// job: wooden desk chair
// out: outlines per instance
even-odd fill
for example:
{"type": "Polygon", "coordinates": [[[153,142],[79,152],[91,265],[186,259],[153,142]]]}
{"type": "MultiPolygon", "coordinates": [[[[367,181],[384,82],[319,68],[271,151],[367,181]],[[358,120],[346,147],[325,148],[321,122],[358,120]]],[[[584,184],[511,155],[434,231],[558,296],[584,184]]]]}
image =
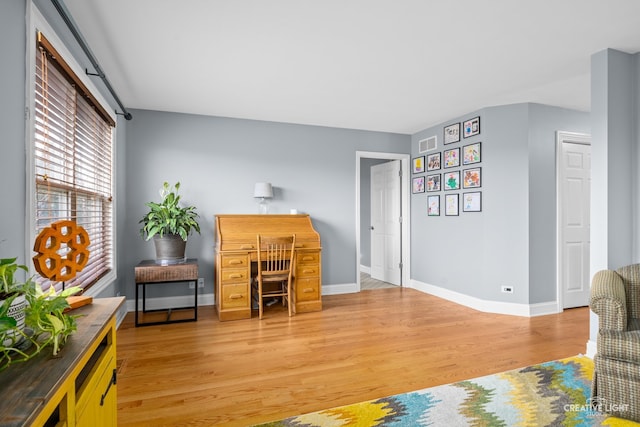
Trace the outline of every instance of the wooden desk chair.
{"type": "Polygon", "coordinates": [[[295,241],[295,235],[275,236],[257,235],[258,272],[257,277],[259,316],[262,320],[263,312],[263,302],[265,298],[282,297],[282,302],[288,306],[289,317],[295,310],[295,305],[293,300],[292,283],[292,276],[295,241]],[[268,288],[267,284],[277,284],[277,288],[268,288]]]}

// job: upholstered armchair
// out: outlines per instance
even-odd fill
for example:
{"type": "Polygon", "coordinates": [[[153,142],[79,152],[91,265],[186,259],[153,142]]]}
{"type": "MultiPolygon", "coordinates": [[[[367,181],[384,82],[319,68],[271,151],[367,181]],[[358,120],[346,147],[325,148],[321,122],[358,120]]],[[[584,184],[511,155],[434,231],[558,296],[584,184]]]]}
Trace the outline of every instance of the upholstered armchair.
{"type": "Polygon", "coordinates": [[[640,422],[640,264],[623,267],[615,271],[605,270],[596,273],[592,282],[590,300],[591,310],[599,316],[599,330],[597,340],[597,353],[594,360],[595,364],[592,393],[592,402],[601,410],[615,416],[640,422]]]}

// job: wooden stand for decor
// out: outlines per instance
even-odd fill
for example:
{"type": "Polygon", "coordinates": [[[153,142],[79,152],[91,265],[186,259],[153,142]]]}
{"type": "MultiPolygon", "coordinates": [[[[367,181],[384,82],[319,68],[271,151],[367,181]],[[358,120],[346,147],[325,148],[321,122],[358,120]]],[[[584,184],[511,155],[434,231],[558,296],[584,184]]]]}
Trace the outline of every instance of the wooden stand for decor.
{"type": "Polygon", "coordinates": [[[185,263],[179,264],[159,265],[153,260],[146,260],[139,263],[135,268],[135,281],[136,285],[135,298],[135,327],[141,326],[192,321],[197,321],[197,313],[198,289],[197,285],[198,275],[198,266],[197,259],[187,259],[185,263]],[[146,289],[148,285],[170,284],[178,282],[188,282],[193,284],[193,306],[165,308],[167,309],[147,309],[146,304],[146,289]],[[163,312],[167,315],[161,320],[156,319],[151,321],[141,321],[144,314],[152,312],[163,312]],[[176,312],[186,310],[194,314],[189,318],[180,317],[176,318],[176,312]],[[139,310],[139,288],[142,288],[142,310],[139,310]],[[139,316],[141,311],[143,316],[139,316]]]}

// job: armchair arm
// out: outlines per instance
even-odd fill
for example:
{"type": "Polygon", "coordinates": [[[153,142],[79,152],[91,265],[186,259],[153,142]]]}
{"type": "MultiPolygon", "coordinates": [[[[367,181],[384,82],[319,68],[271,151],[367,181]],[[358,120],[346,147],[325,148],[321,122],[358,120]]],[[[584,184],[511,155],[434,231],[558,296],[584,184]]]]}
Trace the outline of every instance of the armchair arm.
{"type": "Polygon", "coordinates": [[[596,273],[593,277],[590,294],[590,304],[591,310],[599,316],[599,330],[610,330],[625,331],[627,327],[627,316],[626,297],[624,285],[622,278],[615,272],[611,270],[603,270],[596,273]]]}

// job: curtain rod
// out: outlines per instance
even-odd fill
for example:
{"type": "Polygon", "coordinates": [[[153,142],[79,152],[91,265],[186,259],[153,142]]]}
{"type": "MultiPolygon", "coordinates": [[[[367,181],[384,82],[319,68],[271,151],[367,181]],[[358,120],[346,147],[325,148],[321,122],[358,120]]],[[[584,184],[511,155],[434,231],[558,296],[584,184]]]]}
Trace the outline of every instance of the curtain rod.
{"type": "Polygon", "coordinates": [[[116,111],[116,114],[123,115],[126,120],[132,120],[132,114],[126,110],[119,98],[115,92],[83,37],[80,32],[67,9],[62,0],[51,0],[62,18],[80,46],[89,59],[96,73],[90,73],[86,68],[85,71],[87,75],[99,76],[111,94],[122,110],[122,114],[116,111]]]}

